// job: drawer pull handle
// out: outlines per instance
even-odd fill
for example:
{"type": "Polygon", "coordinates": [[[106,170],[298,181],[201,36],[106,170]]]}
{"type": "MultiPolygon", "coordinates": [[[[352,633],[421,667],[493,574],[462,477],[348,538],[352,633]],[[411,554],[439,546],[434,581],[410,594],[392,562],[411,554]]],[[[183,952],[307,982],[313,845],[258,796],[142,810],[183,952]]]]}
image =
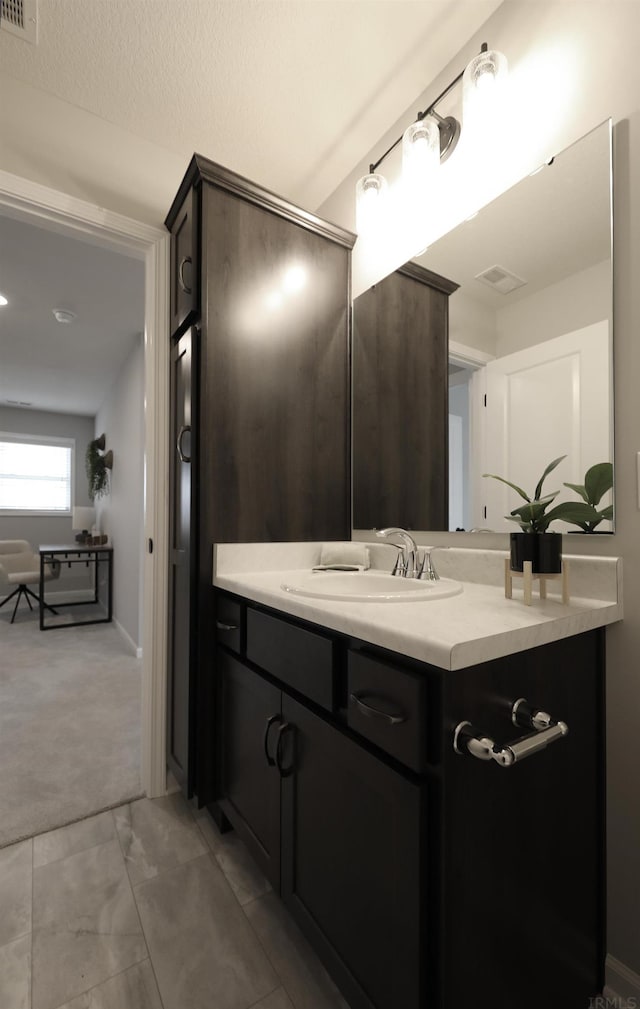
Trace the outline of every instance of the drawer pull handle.
{"type": "Polygon", "coordinates": [[[554,721],[546,712],[537,710],[528,704],[524,698],[519,698],[512,707],[512,721],[514,725],[535,730],[511,742],[501,745],[467,721],[462,721],[455,727],[453,747],[456,753],[463,754],[467,753],[478,759],[486,761],[494,761],[503,767],[509,767],[518,762],[543,750],[550,744],[566,736],[569,731],[567,724],[561,721],[554,721]]]}
{"type": "Polygon", "coordinates": [[[281,778],[289,777],[294,771],[295,760],[292,756],[292,762],[288,768],[282,767],[282,748],[284,736],[289,731],[294,729],[290,723],[284,722],[279,727],[277,731],[276,755],[275,762],[281,778]]]}
{"type": "Polygon", "coordinates": [[[401,724],[407,720],[406,715],[401,713],[393,715],[379,709],[366,703],[359,694],[351,693],[350,698],[356,705],[365,717],[379,718],[391,725],[401,724]]]}
{"type": "Polygon", "coordinates": [[[180,261],[178,272],[178,281],[183,292],[188,295],[192,293],[192,288],[187,285],[184,276],[184,268],[187,264],[191,265],[192,261],[191,257],[187,256],[180,261]]]}
{"type": "Polygon", "coordinates": [[[266,723],[263,741],[263,746],[267,764],[270,766],[275,766],[276,762],[274,758],[270,755],[268,746],[269,738],[269,733],[272,725],[276,722],[282,722],[281,714],[276,713],[268,717],[266,723]]]}
{"type": "Polygon", "coordinates": [[[217,630],[227,632],[234,631],[238,630],[238,625],[226,623],[217,619],[216,624],[217,630]]]}

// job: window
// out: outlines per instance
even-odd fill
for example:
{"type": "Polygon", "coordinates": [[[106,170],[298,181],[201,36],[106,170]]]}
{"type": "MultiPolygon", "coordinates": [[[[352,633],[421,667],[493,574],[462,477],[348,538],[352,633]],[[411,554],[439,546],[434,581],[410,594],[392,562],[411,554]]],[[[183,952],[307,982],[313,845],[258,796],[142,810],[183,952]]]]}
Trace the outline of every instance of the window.
{"type": "Polygon", "coordinates": [[[44,436],[0,433],[0,514],[70,515],[74,490],[73,483],[75,444],[74,439],[52,438],[44,436]]]}

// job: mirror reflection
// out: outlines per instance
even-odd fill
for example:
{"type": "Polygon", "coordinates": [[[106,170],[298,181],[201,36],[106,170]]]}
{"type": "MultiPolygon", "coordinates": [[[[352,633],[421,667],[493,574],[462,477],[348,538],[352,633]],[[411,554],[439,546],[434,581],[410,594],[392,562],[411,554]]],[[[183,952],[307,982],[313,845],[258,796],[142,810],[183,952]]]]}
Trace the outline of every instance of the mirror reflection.
{"type": "MultiPolygon", "coordinates": [[[[564,482],[582,485],[589,466],[613,459],[611,186],[611,123],[605,122],[432,246],[412,264],[383,281],[354,301],[353,408],[354,528],[371,528],[391,523],[414,529],[514,531],[514,525],[503,517],[522,501],[499,481],[483,479],[482,473],[498,473],[530,492],[549,461],[566,454],[547,489],[560,491],[557,501],[577,499],[564,482]]],[[[558,532],[576,528],[557,522],[558,532]]],[[[600,529],[612,532],[612,522],[603,522],[600,529]]]]}

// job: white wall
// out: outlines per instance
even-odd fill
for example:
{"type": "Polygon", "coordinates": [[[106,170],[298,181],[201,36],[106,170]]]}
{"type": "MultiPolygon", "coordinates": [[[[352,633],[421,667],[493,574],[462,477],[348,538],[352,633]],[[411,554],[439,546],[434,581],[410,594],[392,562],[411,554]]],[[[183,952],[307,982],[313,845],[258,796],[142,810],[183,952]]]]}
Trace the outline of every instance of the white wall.
{"type": "Polygon", "coordinates": [[[608,260],[545,288],[528,297],[524,297],[512,303],[507,300],[504,308],[500,309],[495,313],[496,333],[496,356],[500,357],[520,350],[611,317],[612,308],[611,291],[611,265],[608,260]]]}
{"type": "Polygon", "coordinates": [[[104,433],[106,437],[106,448],[113,451],[114,462],[110,477],[110,493],[96,501],[100,530],[109,536],[114,549],[113,564],[113,616],[137,650],[142,644],[142,613],[140,602],[143,550],[144,440],[144,358],[142,338],[140,338],[98,411],[95,423],[96,436],[104,433]]]}

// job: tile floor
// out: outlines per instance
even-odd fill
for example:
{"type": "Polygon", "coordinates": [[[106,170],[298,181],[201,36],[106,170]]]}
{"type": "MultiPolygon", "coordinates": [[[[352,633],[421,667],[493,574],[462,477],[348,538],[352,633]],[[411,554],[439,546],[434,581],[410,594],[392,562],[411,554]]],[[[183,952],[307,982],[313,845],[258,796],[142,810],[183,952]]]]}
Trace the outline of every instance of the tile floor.
{"type": "Polygon", "coordinates": [[[0,1009],[349,1009],[235,833],[221,835],[206,812],[194,813],[178,792],[155,800],[142,799],[68,826],[0,849],[0,1009]]]}

